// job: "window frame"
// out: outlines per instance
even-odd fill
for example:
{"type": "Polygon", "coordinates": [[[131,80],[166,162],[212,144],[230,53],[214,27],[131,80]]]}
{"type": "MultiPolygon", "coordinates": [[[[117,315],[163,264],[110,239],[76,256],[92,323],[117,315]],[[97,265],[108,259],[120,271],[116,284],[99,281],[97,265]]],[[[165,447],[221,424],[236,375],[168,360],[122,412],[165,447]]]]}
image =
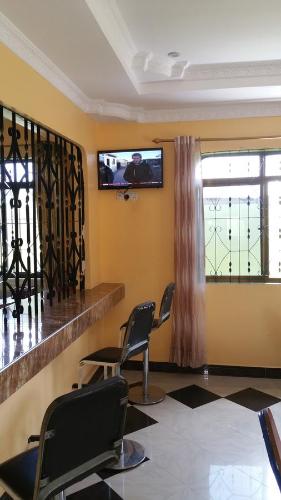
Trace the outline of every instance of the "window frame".
{"type": "Polygon", "coordinates": [[[255,177],[235,177],[227,178],[205,179],[202,176],[203,192],[205,187],[223,187],[247,185],[256,185],[260,186],[261,212],[260,221],[263,228],[260,238],[261,264],[261,275],[213,275],[213,276],[205,274],[206,282],[211,283],[219,282],[224,283],[281,283],[281,278],[275,278],[269,277],[269,244],[268,205],[268,183],[271,181],[277,181],[281,182],[281,175],[275,175],[265,176],[265,159],[267,156],[281,154],[281,149],[275,149],[271,150],[248,150],[207,153],[201,153],[201,160],[210,157],[260,156],[260,164],[259,175],[255,177]]]}

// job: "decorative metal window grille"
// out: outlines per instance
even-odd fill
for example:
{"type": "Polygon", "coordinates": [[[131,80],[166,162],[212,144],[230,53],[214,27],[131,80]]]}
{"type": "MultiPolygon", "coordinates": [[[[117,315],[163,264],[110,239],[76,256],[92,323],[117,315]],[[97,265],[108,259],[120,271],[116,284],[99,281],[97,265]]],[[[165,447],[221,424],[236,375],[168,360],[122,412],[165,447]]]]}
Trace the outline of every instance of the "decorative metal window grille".
{"type": "Polygon", "coordinates": [[[206,273],[207,281],[281,281],[281,151],[257,151],[246,153],[222,153],[202,156],[202,162],[205,236],[206,273]]]}
{"type": "Polygon", "coordinates": [[[37,313],[39,307],[43,308],[45,296],[52,305],[54,300],[60,301],[79,288],[84,290],[84,257],[85,259],[83,232],[84,220],[84,191],[81,150],[78,146],[44,127],[0,105],[0,160],[1,164],[0,263],[0,296],[3,312],[8,303],[14,303],[13,317],[18,317],[23,311],[22,299],[28,298],[28,313],[37,313]],[[30,300],[34,294],[34,301],[30,300]]]}

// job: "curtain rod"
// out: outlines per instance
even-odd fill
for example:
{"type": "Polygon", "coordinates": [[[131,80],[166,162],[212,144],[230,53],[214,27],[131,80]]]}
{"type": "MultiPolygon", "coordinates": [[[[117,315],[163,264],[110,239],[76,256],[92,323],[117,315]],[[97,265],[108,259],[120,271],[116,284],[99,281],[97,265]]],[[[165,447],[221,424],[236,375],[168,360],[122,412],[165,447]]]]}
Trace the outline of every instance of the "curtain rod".
{"type": "MultiPolygon", "coordinates": [[[[281,139],[281,138],[280,134],[279,136],[263,136],[241,137],[232,137],[226,138],[228,137],[213,138],[209,137],[205,138],[196,138],[196,141],[201,142],[212,142],[229,141],[260,140],[266,140],[281,139]]],[[[151,141],[157,144],[162,143],[176,142],[175,141],[175,139],[168,139],[156,138],[151,141]]]]}

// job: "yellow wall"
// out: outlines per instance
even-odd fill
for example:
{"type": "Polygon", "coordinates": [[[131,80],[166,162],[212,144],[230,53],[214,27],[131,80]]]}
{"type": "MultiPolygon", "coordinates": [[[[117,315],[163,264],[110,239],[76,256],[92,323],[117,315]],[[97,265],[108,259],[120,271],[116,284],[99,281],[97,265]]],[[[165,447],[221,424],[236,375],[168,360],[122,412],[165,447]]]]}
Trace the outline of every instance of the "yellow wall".
{"type": "MultiPolygon", "coordinates": [[[[100,273],[103,281],[111,279],[124,281],[126,286],[126,299],[119,308],[113,311],[105,320],[108,341],[114,342],[116,326],[124,321],[134,304],[147,299],[156,299],[159,304],[164,286],[173,278],[173,182],[174,164],[173,144],[164,144],[164,189],[138,189],[138,201],[116,201],[116,192],[100,191],[98,197],[100,207],[99,234],[100,273]]],[[[248,284],[209,284],[207,288],[207,334],[208,364],[217,364],[251,366],[281,367],[281,337],[280,333],[281,315],[280,301],[281,291],[280,285],[248,284]]],[[[268,118],[207,121],[184,123],[152,124],[118,123],[103,123],[98,129],[98,144],[100,149],[155,147],[151,140],[156,137],[172,138],[178,135],[190,134],[202,137],[229,137],[277,135],[281,133],[281,118],[268,118]]],[[[171,324],[167,322],[153,335],[150,358],[156,361],[169,361],[170,332],[171,324]]],[[[259,141],[208,143],[202,144],[202,151],[257,147],[273,147],[281,144],[276,141],[259,141]]]]}

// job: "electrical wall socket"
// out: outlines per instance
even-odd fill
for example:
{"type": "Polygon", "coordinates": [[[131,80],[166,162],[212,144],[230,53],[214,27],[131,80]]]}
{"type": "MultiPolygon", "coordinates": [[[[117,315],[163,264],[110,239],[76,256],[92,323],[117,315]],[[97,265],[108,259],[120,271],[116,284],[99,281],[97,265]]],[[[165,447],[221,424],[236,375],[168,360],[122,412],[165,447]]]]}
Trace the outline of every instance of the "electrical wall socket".
{"type": "Polygon", "coordinates": [[[133,200],[137,200],[138,196],[136,192],[130,191],[124,192],[126,193],[117,191],[119,192],[116,193],[116,198],[119,200],[126,201],[133,200]],[[129,196],[128,197],[128,198],[125,197],[129,196]]]}

